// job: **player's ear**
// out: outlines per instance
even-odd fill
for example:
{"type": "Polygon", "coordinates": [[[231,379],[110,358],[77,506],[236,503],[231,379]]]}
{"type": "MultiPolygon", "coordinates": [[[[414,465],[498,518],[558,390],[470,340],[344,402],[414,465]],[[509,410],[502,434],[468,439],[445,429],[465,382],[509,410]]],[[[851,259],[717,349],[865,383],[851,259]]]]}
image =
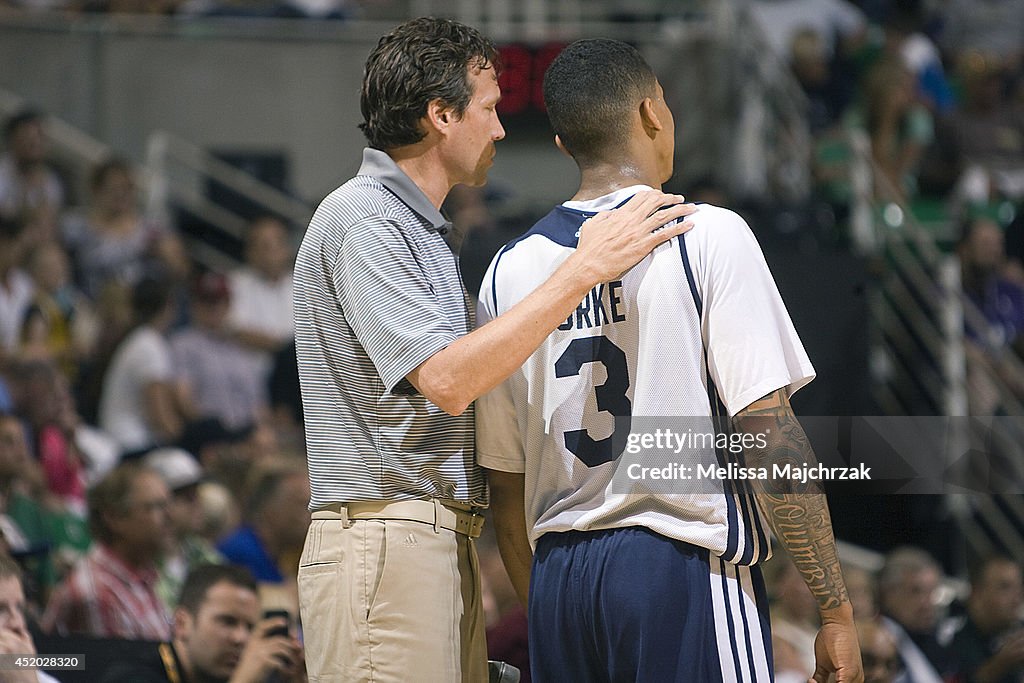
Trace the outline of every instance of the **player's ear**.
{"type": "Polygon", "coordinates": [[[571,153],[567,149],[564,145],[557,133],[554,137],[554,142],[556,147],[564,154],[570,158],[573,158],[571,153]]]}
{"type": "Polygon", "coordinates": [[[654,134],[663,130],[663,125],[654,109],[654,101],[650,98],[644,98],[640,104],[639,111],[640,119],[645,131],[652,137],[654,134]]]}

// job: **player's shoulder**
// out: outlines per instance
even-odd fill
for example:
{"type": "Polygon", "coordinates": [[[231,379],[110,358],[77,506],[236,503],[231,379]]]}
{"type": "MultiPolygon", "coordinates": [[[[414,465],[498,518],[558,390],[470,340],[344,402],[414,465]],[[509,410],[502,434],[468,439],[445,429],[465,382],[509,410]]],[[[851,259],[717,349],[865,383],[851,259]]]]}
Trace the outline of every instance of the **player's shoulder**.
{"type": "Polygon", "coordinates": [[[500,262],[512,263],[523,261],[532,261],[545,255],[554,255],[576,248],[580,227],[587,216],[566,210],[562,206],[557,206],[538,220],[523,234],[505,244],[497,253],[492,261],[492,268],[500,262]]]}
{"type": "Polygon", "coordinates": [[[593,214],[587,214],[569,209],[560,205],[554,208],[538,220],[522,235],[506,244],[502,251],[510,251],[518,247],[523,251],[547,247],[552,248],[563,248],[574,249],[578,243],[579,229],[583,222],[593,214]]]}
{"type": "Polygon", "coordinates": [[[694,229],[698,229],[712,236],[714,230],[738,231],[749,230],[747,223],[739,214],[728,208],[706,203],[696,203],[698,210],[685,219],[694,223],[694,229]]]}
{"type": "Polygon", "coordinates": [[[683,236],[687,246],[703,251],[705,249],[728,248],[734,245],[756,243],[756,239],[745,219],[733,210],[712,204],[698,203],[698,210],[684,219],[691,222],[695,226],[683,236]]]}

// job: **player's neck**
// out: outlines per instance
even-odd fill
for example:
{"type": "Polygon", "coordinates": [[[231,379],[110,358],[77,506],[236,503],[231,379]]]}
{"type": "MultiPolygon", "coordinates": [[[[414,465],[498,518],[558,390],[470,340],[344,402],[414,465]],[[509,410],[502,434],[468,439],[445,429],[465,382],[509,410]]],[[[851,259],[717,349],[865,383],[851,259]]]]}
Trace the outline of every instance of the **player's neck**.
{"type": "Polygon", "coordinates": [[[602,162],[588,165],[580,169],[581,173],[580,187],[572,198],[573,201],[588,201],[611,193],[619,189],[636,185],[646,185],[656,189],[661,189],[661,180],[653,170],[629,160],[622,160],[611,162],[602,162]]]}

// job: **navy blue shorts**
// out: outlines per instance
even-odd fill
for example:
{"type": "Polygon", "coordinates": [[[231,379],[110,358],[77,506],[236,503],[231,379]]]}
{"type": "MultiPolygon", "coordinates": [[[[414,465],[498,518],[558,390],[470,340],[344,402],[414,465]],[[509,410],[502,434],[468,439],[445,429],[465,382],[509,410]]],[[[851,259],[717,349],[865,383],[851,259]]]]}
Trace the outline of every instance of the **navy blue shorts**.
{"type": "Polygon", "coordinates": [[[533,561],[529,606],[529,644],[532,676],[535,683],[673,683],[696,683],[730,681],[771,681],[773,670],[767,598],[759,568],[727,564],[704,549],[636,526],[623,529],[545,534],[539,539],[533,561]]]}

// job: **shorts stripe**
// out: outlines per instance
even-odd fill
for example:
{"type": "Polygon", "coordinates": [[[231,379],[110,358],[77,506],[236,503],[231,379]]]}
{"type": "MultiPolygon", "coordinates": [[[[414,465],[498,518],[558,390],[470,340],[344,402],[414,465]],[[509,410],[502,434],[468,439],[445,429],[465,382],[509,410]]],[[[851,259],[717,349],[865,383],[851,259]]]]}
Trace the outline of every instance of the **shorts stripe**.
{"type": "Polygon", "coordinates": [[[712,560],[710,578],[719,658],[723,673],[723,680],[729,683],[764,683],[773,681],[771,648],[767,614],[760,611],[767,608],[767,603],[762,601],[759,596],[764,594],[759,569],[728,563],[719,558],[717,564],[712,560]]]}

